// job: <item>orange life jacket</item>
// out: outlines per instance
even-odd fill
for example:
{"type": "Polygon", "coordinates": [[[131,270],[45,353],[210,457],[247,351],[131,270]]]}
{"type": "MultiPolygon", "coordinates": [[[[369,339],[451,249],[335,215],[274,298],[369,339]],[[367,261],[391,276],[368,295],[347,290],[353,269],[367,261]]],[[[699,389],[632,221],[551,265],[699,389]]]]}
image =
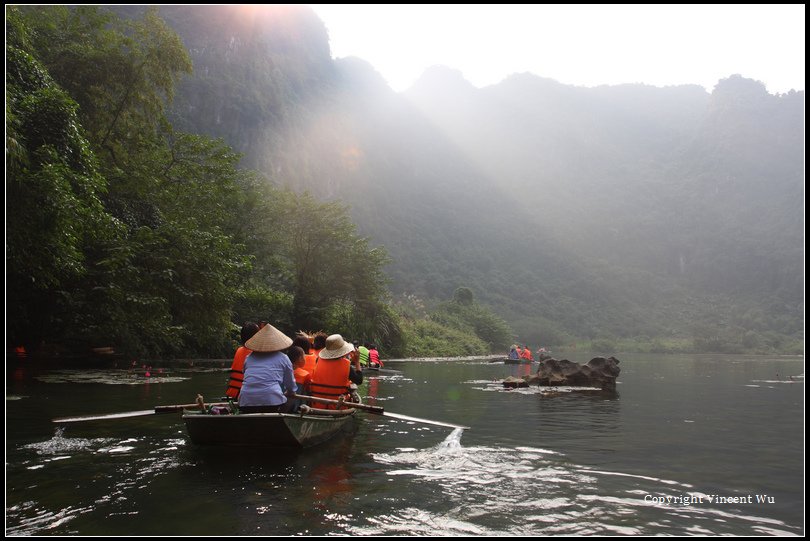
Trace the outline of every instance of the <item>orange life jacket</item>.
{"type": "Polygon", "coordinates": [[[299,386],[303,386],[309,384],[312,379],[311,373],[303,368],[296,368],[294,371],[294,377],[296,382],[299,386]]]}
{"type": "Polygon", "coordinates": [[[529,348],[525,348],[527,349],[524,349],[521,355],[521,357],[528,360],[532,360],[532,356],[531,351],[529,348]]]}
{"type": "MultiPolygon", "coordinates": [[[[336,400],[341,396],[347,395],[350,391],[350,387],[351,383],[349,379],[350,367],[350,362],[348,358],[344,357],[337,359],[319,359],[316,370],[312,377],[312,381],[310,385],[312,396],[329,399],[336,400]]],[[[320,404],[316,407],[327,409],[334,409],[334,406],[330,407],[320,404]]]]}
{"type": "Polygon", "coordinates": [[[244,364],[247,357],[251,352],[251,350],[241,345],[236,351],[230,372],[230,376],[227,389],[226,390],[226,396],[235,399],[239,396],[244,377],[244,364]]]}
{"type": "Polygon", "coordinates": [[[316,365],[318,358],[317,352],[312,352],[305,355],[305,363],[303,369],[312,374],[315,372],[316,365]]]}

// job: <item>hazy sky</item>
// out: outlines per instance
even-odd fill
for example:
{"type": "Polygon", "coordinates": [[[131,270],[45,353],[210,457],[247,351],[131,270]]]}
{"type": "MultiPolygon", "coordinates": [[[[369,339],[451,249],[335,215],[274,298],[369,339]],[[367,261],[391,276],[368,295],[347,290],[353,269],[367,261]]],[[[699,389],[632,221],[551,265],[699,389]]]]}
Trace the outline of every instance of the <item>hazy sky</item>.
{"type": "Polygon", "coordinates": [[[771,93],[804,89],[805,5],[744,6],[698,5],[642,6],[532,6],[522,5],[500,6],[410,6],[312,5],[328,28],[333,57],[357,56],[370,62],[397,92],[408,88],[430,65],[443,64],[460,70],[468,81],[479,87],[497,83],[511,73],[527,71],[568,84],[586,86],[626,83],[644,83],[658,86],[693,83],[712,89],[718,80],[735,73],[764,82],[771,93]]]}

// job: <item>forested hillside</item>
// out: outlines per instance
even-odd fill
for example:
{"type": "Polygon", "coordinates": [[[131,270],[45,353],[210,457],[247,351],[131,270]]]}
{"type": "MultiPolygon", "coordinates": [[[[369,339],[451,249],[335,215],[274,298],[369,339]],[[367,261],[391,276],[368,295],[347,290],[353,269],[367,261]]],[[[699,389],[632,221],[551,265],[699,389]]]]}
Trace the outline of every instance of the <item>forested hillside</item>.
{"type": "MultiPolygon", "coordinates": [[[[146,131],[157,132],[164,157],[151,168],[158,171],[174,163],[173,130],[223,139],[193,139],[210,152],[223,142],[244,155],[240,163],[229,157],[227,172],[240,196],[219,185],[211,196],[228,200],[239,210],[219,222],[192,226],[227,232],[234,262],[246,257],[243,277],[225,280],[245,303],[230,308],[231,322],[271,307],[287,325],[323,325],[349,321],[358,334],[376,333],[407,353],[407,340],[472,342],[476,310],[494,310],[512,329],[487,312],[488,325],[498,332],[475,347],[500,346],[508,339],[553,346],[585,341],[602,352],[629,347],[659,351],[800,351],[803,347],[803,215],[804,91],[774,96],[759,82],[731,74],[710,93],[697,86],[658,88],[638,84],[580,89],[530,74],[516,74],[495,85],[478,90],[451,68],[433,67],[407,92],[397,95],[362,58],[331,59],[325,25],[306,7],[163,6],[158,13],[181,39],[194,73],[175,80],[173,102],[146,131]],[[318,226],[319,236],[334,226],[357,246],[354,258],[333,273],[312,277],[295,273],[312,265],[283,240],[298,212],[316,213],[343,205],[358,231],[339,216],[318,226]],[[309,296],[309,292],[358,274],[365,277],[338,294],[309,296]],[[441,304],[468,287],[477,309],[441,304]],[[265,180],[245,172],[256,168],[265,180]]],[[[101,197],[108,213],[120,223],[135,206],[118,203],[147,188],[131,181],[113,182],[122,169],[104,137],[107,130],[82,119],[108,187],[109,195],[101,197]]],[[[79,104],[79,116],[98,98],[54,75],[79,104]]],[[[117,7],[114,11],[132,21],[144,20],[145,7],[117,7]]],[[[149,201],[163,213],[166,202],[149,201]]],[[[60,65],[44,63],[53,74],[60,65]]],[[[185,60],[174,71],[186,72],[185,60]]]]}
{"type": "Polygon", "coordinates": [[[684,347],[737,350],[795,348],[803,325],[803,144],[804,92],[770,96],[761,83],[736,76],[720,81],[712,94],[696,86],[661,88],[636,85],[579,89],[529,74],[517,74],[496,85],[478,90],[449,68],[433,68],[404,96],[392,92],[378,74],[361,59],[328,60],[328,38],[320,21],[306,8],[262,12],[250,20],[221,16],[219,27],[194,26],[179,7],[166,15],[189,45],[195,65],[205,66],[205,77],[188,79],[181,88],[175,113],[199,131],[225,136],[246,153],[246,162],[279,182],[328,200],[338,197],[348,204],[362,234],[385,246],[393,261],[387,266],[393,293],[437,300],[447,299],[458,286],[467,286],[511,323],[522,340],[561,344],[578,339],[599,339],[606,346],[628,339],[660,349],[684,347]],[[274,113],[274,118],[216,115],[217,106],[205,106],[205,80],[227,81],[217,103],[274,113]]]}

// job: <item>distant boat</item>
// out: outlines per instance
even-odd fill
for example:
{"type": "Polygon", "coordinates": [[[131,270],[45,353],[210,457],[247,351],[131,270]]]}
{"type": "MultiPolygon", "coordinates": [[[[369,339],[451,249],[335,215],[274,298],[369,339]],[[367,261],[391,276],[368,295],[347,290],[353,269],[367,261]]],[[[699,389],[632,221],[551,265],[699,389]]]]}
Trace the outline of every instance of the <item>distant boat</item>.
{"type": "Polygon", "coordinates": [[[498,358],[500,359],[491,360],[490,363],[519,364],[530,364],[537,361],[525,359],[498,358]]]}
{"type": "Polygon", "coordinates": [[[505,364],[531,364],[536,361],[533,360],[527,359],[515,359],[505,358],[504,361],[505,364]]]}
{"type": "Polygon", "coordinates": [[[306,414],[262,413],[227,415],[214,415],[186,410],[182,416],[191,440],[194,444],[207,445],[259,446],[287,448],[306,448],[322,443],[330,439],[349,426],[356,413],[357,409],[335,410],[325,410],[310,408],[306,414]]]}
{"type": "Polygon", "coordinates": [[[378,366],[368,365],[362,369],[364,373],[369,373],[374,374],[372,373],[387,374],[399,374],[403,372],[397,370],[382,368],[378,366]]]}

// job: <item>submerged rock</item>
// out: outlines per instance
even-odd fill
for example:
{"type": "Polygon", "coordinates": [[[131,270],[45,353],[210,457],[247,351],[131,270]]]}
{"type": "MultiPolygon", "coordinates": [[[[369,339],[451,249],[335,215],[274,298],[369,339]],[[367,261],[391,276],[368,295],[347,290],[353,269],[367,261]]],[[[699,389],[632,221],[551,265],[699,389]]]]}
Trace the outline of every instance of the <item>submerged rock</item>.
{"type": "Polygon", "coordinates": [[[528,387],[528,381],[523,378],[514,377],[510,376],[503,380],[503,386],[506,388],[513,388],[528,387]]]}

